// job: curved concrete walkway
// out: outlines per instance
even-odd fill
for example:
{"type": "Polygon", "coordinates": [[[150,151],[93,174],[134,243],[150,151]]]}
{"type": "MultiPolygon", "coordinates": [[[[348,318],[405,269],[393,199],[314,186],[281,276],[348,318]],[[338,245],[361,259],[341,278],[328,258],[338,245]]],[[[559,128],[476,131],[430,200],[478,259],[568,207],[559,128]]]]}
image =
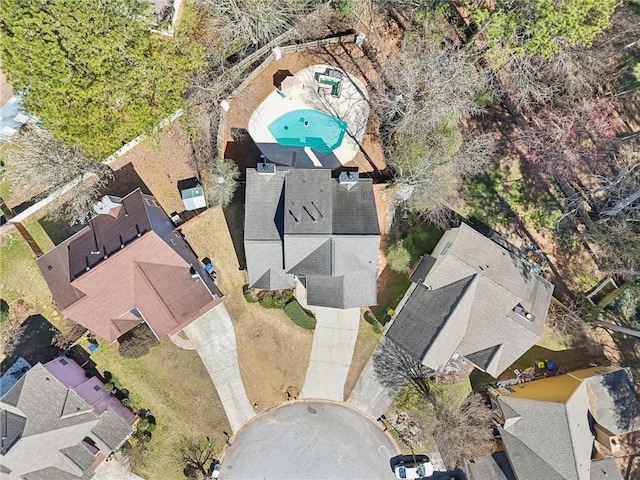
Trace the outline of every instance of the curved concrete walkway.
{"type": "Polygon", "coordinates": [[[344,309],[338,309],[323,307],[314,307],[317,322],[314,334],[309,364],[301,393],[301,398],[312,398],[344,401],[344,387],[351,363],[358,332],[360,317],[360,308],[344,309]]]}
{"type": "Polygon", "coordinates": [[[183,330],[189,338],[190,342],[195,348],[207,370],[215,386],[220,398],[231,428],[235,432],[247,421],[255,415],[254,410],[248,399],[239,368],[235,333],[231,319],[224,304],[220,304],[212,309],[190,324],[183,330]]]}

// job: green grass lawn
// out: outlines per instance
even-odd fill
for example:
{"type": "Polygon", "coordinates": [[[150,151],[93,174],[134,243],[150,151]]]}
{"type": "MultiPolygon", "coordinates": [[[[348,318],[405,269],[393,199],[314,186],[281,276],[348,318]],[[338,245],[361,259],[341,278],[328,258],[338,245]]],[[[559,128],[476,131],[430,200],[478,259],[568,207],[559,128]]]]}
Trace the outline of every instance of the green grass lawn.
{"type": "Polygon", "coordinates": [[[130,393],[130,398],[142,408],[148,408],[158,424],[151,441],[147,445],[148,451],[143,464],[135,473],[148,479],[182,480],[184,465],[179,457],[178,446],[183,436],[205,441],[207,437],[216,442],[219,449],[224,445],[225,438],[222,432],[230,430],[221,402],[208,374],[195,351],[187,351],[179,348],[166,339],[159,344],[151,348],[149,353],[138,358],[123,358],[118,353],[118,345],[101,342],[98,350],[90,356],[101,372],[110,371],[130,393]]]}
{"type": "Polygon", "coordinates": [[[316,325],[316,319],[308,314],[296,300],[293,300],[284,306],[283,310],[292,321],[297,325],[305,329],[310,330],[314,330],[316,325]]]}
{"type": "Polygon", "coordinates": [[[52,296],[36,262],[32,251],[19,233],[15,230],[4,234],[0,238],[0,285],[3,299],[9,303],[19,298],[24,298],[34,305],[36,309],[46,314],[55,310],[52,296]]]}

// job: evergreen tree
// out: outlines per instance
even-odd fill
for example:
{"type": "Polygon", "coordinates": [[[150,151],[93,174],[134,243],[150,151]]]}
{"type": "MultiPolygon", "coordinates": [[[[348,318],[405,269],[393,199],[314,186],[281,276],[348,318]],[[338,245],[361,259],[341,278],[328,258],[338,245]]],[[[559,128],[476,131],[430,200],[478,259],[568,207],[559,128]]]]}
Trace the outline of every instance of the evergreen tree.
{"type": "Polygon", "coordinates": [[[69,145],[80,145],[86,155],[95,160],[101,160],[141,133],[148,131],[163,117],[180,107],[183,95],[193,70],[203,66],[202,49],[187,38],[193,22],[188,11],[182,29],[174,39],[167,39],[149,31],[154,26],[146,0],[113,0],[97,2],[93,0],[4,0],[0,4],[0,52],[3,68],[15,91],[24,91],[24,109],[39,116],[46,128],[69,145]]]}
{"type": "Polygon", "coordinates": [[[489,55],[492,63],[501,64],[507,55],[540,55],[549,59],[562,50],[574,46],[590,47],[594,38],[609,26],[610,19],[616,6],[616,0],[542,0],[524,1],[502,0],[498,2],[496,7],[490,11],[482,6],[483,0],[474,0],[470,6],[473,18],[485,34],[486,39],[490,47],[489,55]]]}

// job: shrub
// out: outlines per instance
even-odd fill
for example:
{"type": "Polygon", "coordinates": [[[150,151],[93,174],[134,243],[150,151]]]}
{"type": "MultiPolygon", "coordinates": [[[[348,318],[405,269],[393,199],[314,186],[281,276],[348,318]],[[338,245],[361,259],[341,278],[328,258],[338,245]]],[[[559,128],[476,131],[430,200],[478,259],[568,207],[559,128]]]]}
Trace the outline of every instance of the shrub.
{"type": "Polygon", "coordinates": [[[142,356],[149,352],[149,348],[158,344],[158,340],[150,329],[145,325],[143,324],[126,333],[118,339],[119,343],[119,352],[122,357],[129,358],[137,358],[142,356]]]}
{"type": "Polygon", "coordinates": [[[380,334],[383,332],[383,328],[382,324],[381,324],[373,313],[367,311],[364,314],[365,321],[371,325],[373,330],[376,334],[380,334]]]}
{"type": "Polygon", "coordinates": [[[387,248],[386,256],[389,267],[393,270],[399,273],[407,273],[410,268],[411,256],[408,250],[404,246],[402,242],[398,242],[387,248]]]}
{"type": "Polygon", "coordinates": [[[258,298],[255,294],[253,290],[246,287],[243,289],[243,293],[245,300],[249,303],[254,303],[258,302],[258,298]]]}
{"type": "Polygon", "coordinates": [[[282,309],[283,307],[293,299],[293,290],[280,290],[278,291],[265,291],[261,292],[258,296],[260,305],[264,308],[282,309]]]}
{"type": "Polygon", "coordinates": [[[291,300],[288,304],[284,306],[284,311],[292,320],[295,324],[305,329],[310,330],[314,330],[316,325],[316,319],[312,316],[308,314],[296,300],[291,300]]]}

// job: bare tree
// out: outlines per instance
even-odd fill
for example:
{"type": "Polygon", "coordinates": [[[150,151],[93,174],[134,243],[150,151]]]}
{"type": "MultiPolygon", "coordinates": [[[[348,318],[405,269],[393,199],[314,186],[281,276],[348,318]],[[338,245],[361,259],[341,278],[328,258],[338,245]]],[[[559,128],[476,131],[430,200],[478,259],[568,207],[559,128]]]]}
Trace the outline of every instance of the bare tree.
{"type": "Polygon", "coordinates": [[[383,335],[373,354],[373,361],[374,367],[377,377],[381,384],[398,392],[408,383],[425,399],[431,399],[431,393],[427,378],[434,372],[425,366],[401,347],[383,335]]]}
{"type": "Polygon", "coordinates": [[[226,42],[240,44],[248,39],[254,44],[264,43],[278,36],[293,27],[299,17],[312,10],[317,1],[298,1],[294,2],[286,0],[197,0],[197,4],[205,7],[223,22],[219,32],[221,38],[226,42]]]}
{"type": "Polygon", "coordinates": [[[9,311],[5,321],[0,326],[0,350],[5,356],[10,356],[14,353],[16,348],[20,343],[26,327],[24,322],[29,314],[30,309],[23,299],[18,299],[9,305],[9,311]]]}
{"type": "Polygon", "coordinates": [[[428,135],[445,126],[455,125],[459,119],[480,113],[482,109],[475,100],[477,95],[485,91],[488,85],[486,77],[477,70],[473,63],[473,56],[451,48],[442,48],[415,38],[413,43],[404,45],[384,60],[383,84],[374,85],[374,109],[383,123],[383,129],[390,134],[418,128],[428,135]]]}
{"type": "Polygon", "coordinates": [[[233,199],[237,186],[237,180],[240,176],[240,172],[238,166],[233,160],[216,157],[208,164],[208,171],[203,174],[203,179],[205,194],[210,205],[215,206],[219,205],[224,207],[230,204],[233,199]]]}
{"type": "Polygon", "coordinates": [[[203,480],[207,478],[211,468],[216,462],[216,445],[208,439],[199,441],[191,438],[183,437],[180,444],[179,451],[180,458],[185,464],[185,474],[189,478],[199,480],[203,480]]]}
{"type": "Polygon", "coordinates": [[[528,162],[538,167],[545,172],[573,179],[579,171],[594,172],[598,163],[606,159],[617,131],[612,106],[608,101],[600,98],[593,97],[584,99],[577,107],[569,110],[561,110],[548,107],[540,112],[532,126],[520,132],[516,144],[523,152],[528,162]]]}
{"type": "Polygon", "coordinates": [[[449,401],[445,398],[435,402],[434,407],[437,421],[434,430],[434,437],[446,466],[451,469],[462,466],[465,459],[474,459],[492,452],[495,444],[492,432],[492,413],[480,394],[472,393],[460,407],[455,406],[455,402],[449,401]]]}
{"type": "Polygon", "coordinates": [[[67,321],[63,327],[59,329],[52,327],[52,331],[54,331],[54,335],[51,341],[51,344],[65,351],[69,349],[86,333],[87,329],[78,323],[71,321],[67,321]]]}
{"type": "Polygon", "coordinates": [[[37,127],[30,126],[22,130],[7,153],[7,172],[14,190],[23,190],[36,194],[49,193],[69,183],[76,183],[69,199],[57,214],[72,224],[85,222],[92,214],[92,207],[113,175],[109,167],[100,163],[89,160],[78,147],[71,147],[56,139],[47,131],[37,127]]]}

